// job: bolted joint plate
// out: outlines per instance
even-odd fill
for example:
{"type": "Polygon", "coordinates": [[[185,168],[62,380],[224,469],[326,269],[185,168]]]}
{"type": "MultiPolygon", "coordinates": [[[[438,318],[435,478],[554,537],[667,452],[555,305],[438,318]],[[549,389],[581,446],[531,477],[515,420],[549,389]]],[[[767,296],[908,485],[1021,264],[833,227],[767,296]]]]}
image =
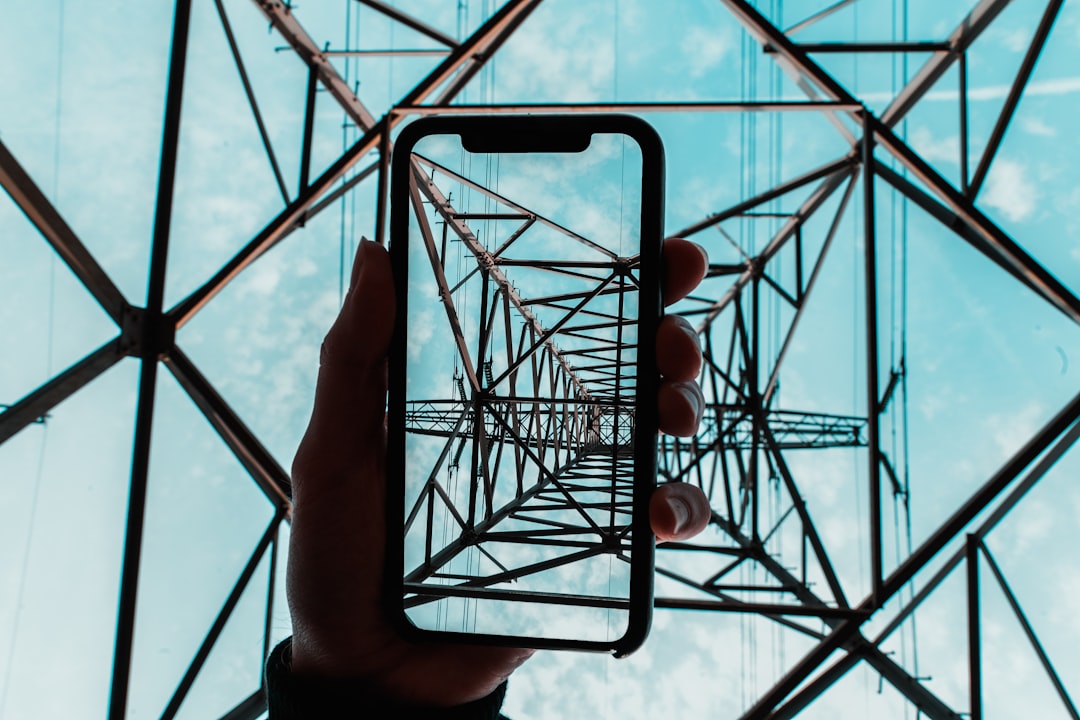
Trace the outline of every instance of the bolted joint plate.
{"type": "Polygon", "coordinates": [[[175,321],[163,313],[152,315],[147,309],[126,305],[122,312],[122,324],[119,342],[121,351],[126,355],[146,359],[164,360],[169,356],[174,346],[176,327],[175,321]]]}

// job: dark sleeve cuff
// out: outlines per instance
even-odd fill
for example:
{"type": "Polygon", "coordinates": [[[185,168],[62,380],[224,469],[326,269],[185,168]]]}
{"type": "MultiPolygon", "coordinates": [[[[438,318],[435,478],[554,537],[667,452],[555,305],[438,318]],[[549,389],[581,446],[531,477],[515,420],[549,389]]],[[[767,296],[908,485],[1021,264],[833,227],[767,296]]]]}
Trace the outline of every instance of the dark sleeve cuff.
{"type": "Polygon", "coordinates": [[[352,678],[332,678],[294,675],[291,671],[291,637],[276,646],[267,661],[265,680],[269,720],[322,720],[332,718],[362,718],[366,720],[408,718],[418,720],[497,720],[507,686],[505,682],[488,696],[464,705],[447,708],[437,708],[407,705],[387,698],[364,680],[352,678]]]}

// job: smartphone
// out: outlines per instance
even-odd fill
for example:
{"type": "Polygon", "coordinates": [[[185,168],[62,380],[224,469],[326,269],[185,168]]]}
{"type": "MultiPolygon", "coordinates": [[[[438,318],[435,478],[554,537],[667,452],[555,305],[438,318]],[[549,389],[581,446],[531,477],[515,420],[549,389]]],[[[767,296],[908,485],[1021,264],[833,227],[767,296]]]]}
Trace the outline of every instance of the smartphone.
{"type": "Polygon", "coordinates": [[[658,135],[643,120],[623,115],[503,116],[432,116],[407,124],[394,143],[390,192],[390,246],[398,310],[389,366],[386,606],[390,619],[405,637],[505,646],[602,651],[624,656],[644,642],[651,621],[654,543],[646,510],[656,479],[657,430],[655,336],[662,308],[660,289],[662,221],[663,151],[658,135]]]}

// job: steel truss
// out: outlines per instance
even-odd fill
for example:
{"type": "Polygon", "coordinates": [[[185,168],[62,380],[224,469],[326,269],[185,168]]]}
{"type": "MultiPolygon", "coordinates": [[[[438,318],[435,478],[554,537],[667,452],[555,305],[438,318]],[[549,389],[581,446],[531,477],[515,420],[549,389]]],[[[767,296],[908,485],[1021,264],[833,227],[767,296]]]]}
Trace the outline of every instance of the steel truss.
{"type": "Polygon", "coordinates": [[[567,564],[605,555],[628,562],[631,544],[636,343],[628,340],[637,317],[618,310],[634,306],[640,257],[620,257],[606,247],[423,156],[414,153],[410,186],[411,204],[430,270],[462,371],[457,397],[411,401],[405,422],[411,434],[445,439],[434,465],[420,467],[428,478],[407,507],[405,536],[424,547],[423,559],[404,575],[407,608],[449,597],[504,599],[526,596],[535,602],[614,608],[628,607],[627,599],[609,591],[592,597],[563,591],[554,573],[567,564]],[[571,247],[589,251],[589,259],[536,259],[521,249],[534,226],[554,230],[571,247]],[[512,279],[516,267],[574,279],[574,291],[542,295],[534,279],[522,290],[512,279]],[[496,203],[497,212],[465,212],[456,208],[446,187],[468,188],[496,203]],[[469,291],[480,296],[481,309],[476,338],[466,335],[458,303],[469,291]],[[439,481],[445,475],[452,479],[467,448],[470,457],[463,476],[475,478],[468,493],[456,498],[439,481]],[[469,223],[494,220],[509,223],[507,238],[483,244],[469,223]],[[491,564],[486,571],[450,567],[459,556],[474,548],[491,564]],[[468,268],[452,286],[449,271],[460,253],[468,268]],[[448,512],[453,519],[452,531],[436,530],[435,518],[448,512]],[[530,592],[500,586],[528,577],[534,581],[530,592]],[[500,361],[497,370],[489,358],[494,350],[500,361]],[[436,222],[445,229],[440,240],[436,222]]]}
{"type": "MultiPolygon", "coordinates": [[[[776,199],[795,194],[802,199],[760,252],[738,264],[713,264],[709,276],[731,281],[718,297],[695,297],[685,315],[696,323],[707,354],[703,382],[709,403],[700,435],[690,440],[662,439],[662,480],[698,483],[713,501],[712,529],[723,542],[666,543],[658,555],[658,573],[686,592],[658,597],[656,607],[759,614],[814,640],[814,647],[745,713],[745,719],[794,717],[861,662],[866,662],[927,718],[982,717],[978,571],[985,565],[1001,587],[1070,717],[1080,715],[983,539],[1080,437],[1080,394],[1068,403],[898,566],[886,574],[882,557],[882,485],[897,495],[907,491],[881,444],[881,420],[906,376],[903,364],[885,368],[879,351],[875,178],[883,181],[1074,322],[1080,320],[1080,300],[976,205],[978,197],[1063,2],[1049,0],[984,151],[976,157],[968,146],[967,52],[1009,4],[1008,0],[981,0],[945,39],[907,43],[797,43],[794,34],[853,1],[837,2],[784,31],[744,0],[719,1],[807,96],[805,101],[665,102],[554,104],[462,104],[457,97],[537,7],[541,0],[509,0],[470,36],[460,41],[378,0],[358,1],[437,43],[441,63],[381,117],[368,108],[330,60],[337,54],[314,41],[287,3],[253,0],[274,29],[310,70],[300,180],[292,194],[282,175],[223,4],[214,2],[284,202],[284,208],[210,279],[171,309],[163,301],[191,1],[176,2],[147,300],[141,307],[124,296],[12,153],[0,141],[0,184],[118,327],[115,338],[0,412],[0,443],[8,440],[127,356],[142,360],[110,710],[112,719],[126,716],[156,375],[160,362],[173,374],[276,511],[162,716],[175,716],[262,557],[275,558],[278,526],[290,516],[290,480],[285,470],[178,346],[175,333],[263,253],[377,175],[376,237],[384,241],[388,163],[394,127],[417,115],[456,112],[813,112],[827,117],[851,148],[841,157],[671,234],[699,238],[727,221],[750,217],[776,199]],[[778,406],[780,370],[839,226],[858,188],[862,193],[864,238],[866,413],[860,417],[803,412],[778,406]],[[871,591],[864,598],[848,599],[789,462],[790,452],[829,447],[866,447],[871,591]],[[949,707],[926,683],[883,651],[882,645],[949,575],[964,566],[969,587],[970,697],[968,708],[949,707]],[[957,188],[898,136],[897,128],[953,65],[960,69],[961,178],[957,188]],[[816,53],[929,52],[930,57],[883,112],[876,115],[814,60],[816,53]],[[320,174],[311,178],[313,116],[320,88],[358,129],[361,138],[320,174]],[[763,290],[777,295],[793,312],[777,351],[766,357],[761,348],[763,290]],[[866,625],[921,572],[938,570],[882,629],[871,636],[866,625]],[[760,509],[765,477],[783,489],[788,510],[769,527],[760,509]],[[808,219],[822,214],[832,198],[836,209],[813,259],[804,255],[808,219]],[[777,559],[767,549],[773,533],[795,526],[802,560],[777,559]],[[680,554],[715,557],[714,571],[693,577],[677,569],[680,554]],[[772,275],[769,262],[784,253],[798,259],[794,285],[772,275]],[[767,580],[748,586],[732,580],[734,570],[753,564],[767,580]],[[966,544],[942,562],[942,553],[966,535],[966,544]],[[372,150],[379,159],[363,165],[372,150]]],[[[521,298],[501,274],[499,255],[470,245],[495,285],[485,308],[489,324],[513,310],[524,318],[517,357],[523,385],[536,384],[541,376],[520,366],[545,363],[567,399],[560,412],[527,412],[483,390],[497,383],[475,364],[466,369],[471,396],[417,402],[408,412],[412,430],[446,439],[443,461],[453,462],[452,442],[467,427],[493,438],[517,438],[510,451],[566,474],[562,488],[591,485],[590,461],[622,444],[591,429],[580,389],[597,398],[617,393],[617,361],[569,357],[530,312],[529,301],[565,308],[573,297],[521,298]]],[[[456,516],[461,527],[497,535],[497,519],[581,505],[577,491],[555,493],[551,481],[520,488],[513,502],[496,507],[489,487],[469,514],[456,516]]],[[[469,214],[458,213],[433,184],[420,182],[415,204],[429,203],[461,242],[470,243],[469,214]]],[[[562,328],[595,339],[620,323],[612,316],[562,328]]],[[[259,688],[223,717],[256,719],[264,708],[259,688]]],[[[550,220],[516,207],[523,228],[550,220]]],[[[440,489],[433,480],[425,497],[432,504],[440,489]]],[[[507,540],[526,542],[541,536],[525,533],[507,540]]],[[[437,256],[435,237],[428,224],[429,249],[437,256]]]]}

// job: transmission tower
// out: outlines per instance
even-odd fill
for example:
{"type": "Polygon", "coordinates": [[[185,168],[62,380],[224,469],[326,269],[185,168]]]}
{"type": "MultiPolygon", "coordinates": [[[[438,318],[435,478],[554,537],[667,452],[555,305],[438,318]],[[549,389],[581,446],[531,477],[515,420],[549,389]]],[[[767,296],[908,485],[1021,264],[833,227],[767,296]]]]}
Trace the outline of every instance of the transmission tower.
{"type": "MultiPolygon", "coordinates": [[[[749,719],[813,716],[820,700],[866,668],[904,717],[977,718],[995,710],[986,611],[1003,597],[1053,707],[1075,719],[1076,662],[1054,650],[1049,615],[1026,613],[1031,588],[1018,589],[987,538],[1064,459],[1080,434],[1080,397],[1048,378],[1030,378],[1055,398],[988,472],[958,489],[912,539],[913,496],[948,477],[919,477],[907,400],[918,354],[903,341],[910,298],[904,269],[917,255],[911,223],[969,254],[969,268],[1023,298],[1063,336],[1075,331],[1080,309],[1063,256],[1010,216],[987,190],[1022,103],[1029,101],[1039,60],[1061,33],[1063,0],[967,2],[944,29],[910,38],[907,2],[700,0],[743,53],[725,55],[733,97],[709,87],[638,97],[620,58],[618,3],[611,3],[612,23],[598,31],[614,48],[612,87],[599,93],[533,94],[543,74],[530,48],[563,53],[558,27],[591,27],[593,4],[534,0],[458,4],[455,13],[375,0],[351,1],[344,44],[318,10],[273,0],[177,2],[172,25],[145,303],[130,298],[9,138],[0,140],[0,183],[19,212],[0,215],[13,229],[27,221],[115,325],[110,339],[37,386],[0,399],[0,450],[49,426],[61,405],[129,358],[139,368],[130,469],[126,518],[108,693],[110,718],[124,718],[145,674],[135,659],[136,617],[150,602],[140,591],[152,449],[158,445],[155,392],[166,369],[262,494],[270,517],[184,669],[152,712],[168,719],[182,713],[221,637],[257,577],[269,587],[252,624],[263,642],[248,661],[252,685],[212,711],[227,719],[259,718],[265,711],[258,663],[282,631],[278,555],[290,513],[289,456],[254,429],[258,419],[236,406],[182,346],[184,328],[278,248],[313,241],[305,229],[341,213],[341,256],[360,227],[386,243],[389,161],[398,128],[420,116],[453,114],[614,112],[644,115],[670,145],[669,173],[693,166],[672,123],[687,120],[705,137],[733,128],[744,165],[719,170],[712,182],[732,190],[703,213],[685,191],[668,193],[668,235],[694,239],[710,252],[709,274],[694,294],[671,309],[693,322],[705,350],[706,413],[697,437],[660,439],[660,481],[698,484],[712,502],[711,526],[694,541],[662,543],[657,551],[657,613],[702,616],[792,638],[732,716],[749,719]],[[209,27],[235,64],[234,92],[250,110],[249,127],[264,152],[277,208],[222,263],[174,303],[164,287],[179,229],[173,218],[186,108],[200,98],[185,83],[209,27]],[[849,400],[796,391],[807,375],[790,371],[818,328],[831,267],[848,269],[853,293],[839,301],[848,325],[834,362],[854,377],[849,400]],[[274,109],[303,118],[293,143],[297,182],[286,181],[272,112],[262,105],[248,26],[264,31],[262,62],[288,62],[307,79],[291,106],[274,109]],[[954,683],[932,678],[918,662],[916,616],[955,585],[962,601],[950,620],[954,683]],[[1032,21],[992,114],[969,81],[981,48],[1020,19],[1032,21]],[[932,106],[958,139],[947,162],[908,126],[932,106]],[[808,168],[785,130],[814,119],[830,138],[824,161],[808,168]],[[858,69],[889,63],[890,91],[860,88],[858,69]],[[879,17],[884,33],[866,41],[842,33],[868,14],[879,17]],[[822,499],[822,486],[835,481],[853,496],[846,516],[822,499]],[[342,119],[340,152],[319,141],[327,116],[342,119]],[[365,21],[393,30],[378,44],[353,31],[362,10],[365,21]],[[972,141],[976,122],[989,132],[972,141]]],[[[459,509],[430,482],[425,501],[455,515],[460,534],[407,579],[417,587],[482,537],[522,544],[561,536],[577,554],[619,552],[620,521],[600,527],[586,507],[627,482],[626,428],[588,410],[623,393],[618,316],[574,318],[554,340],[531,308],[569,309],[574,296],[523,291],[500,271],[499,252],[476,242],[478,225],[500,221],[506,246],[530,227],[557,223],[486,184],[470,186],[497,211],[466,211],[432,179],[415,200],[433,249],[449,236],[486,272],[486,322],[519,315],[518,347],[535,350],[510,364],[535,366],[515,387],[549,383],[565,395],[562,412],[525,412],[491,389],[510,376],[478,360],[444,396],[415,401],[406,409],[409,430],[443,442],[440,471],[468,478],[492,462],[545,468],[544,480],[505,499],[482,491],[478,507],[459,509]],[[465,438],[480,432],[508,455],[464,454],[465,438]],[[596,403],[574,404],[584,387],[596,403]],[[511,534],[499,525],[512,517],[519,523],[511,534]]],[[[544,570],[534,565],[511,567],[493,557],[483,578],[451,586],[464,598],[482,595],[484,586],[544,570]]],[[[586,279],[607,285],[626,270],[616,262],[591,268],[586,279]]],[[[416,169],[419,178],[467,178],[433,163],[416,169]]],[[[580,68],[570,62],[550,72],[568,89],[580,68]]],[[[761,667],[756,648],[741,647],[742,668],[761,667]]],[[[35,479],[19,475],[0,482],[29,486],[35,479]]],[[[1,354],[17,362],[17,338],[1,354]]]]}

